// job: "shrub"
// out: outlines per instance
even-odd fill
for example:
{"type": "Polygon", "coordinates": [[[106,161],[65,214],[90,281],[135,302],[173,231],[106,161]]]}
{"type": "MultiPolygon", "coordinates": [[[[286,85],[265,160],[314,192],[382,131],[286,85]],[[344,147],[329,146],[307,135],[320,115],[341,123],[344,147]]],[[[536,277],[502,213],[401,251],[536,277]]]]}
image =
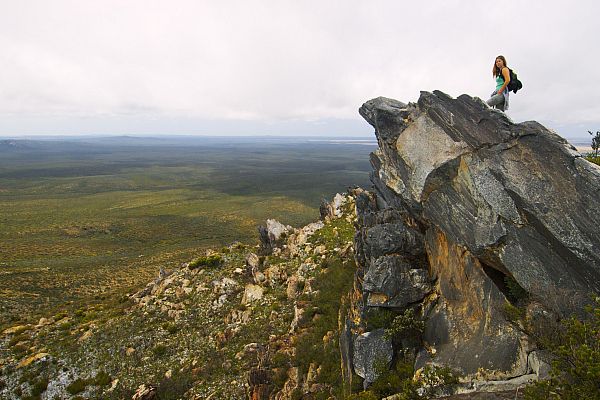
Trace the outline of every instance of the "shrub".
{"type": "Polygon", "coordinates": [[[43,379],[38,380],[33,386],[31,390],[32,396],[35,397],[40,395],[44,392],[45,392],[47,388],[49,383],[47,378],[43,378],[43,379]]]}
{"type": "Polygon", "coordinates": [[[406,395],[416,395],[416,386],[412,380],[412,376],[409,378],[404,378],[392,370],[382,372],[375,382],[369,387],[369,391],[373,392],[378,398],[383,398],[399,393],[403,393],[406,395]]]}
{"type": "Polygon", "coordinates": [[[334,257],[326,260],[328,266],[324,273],[314,284],[314,288],[317,292],[312,302],[313,307],[307,307],[305,314],[305,333],[301,336],[296,344],[296,352],[294,362],[299,368],[302,373],[306,373],[311,363],[317,363],[321,368],[318,380],[322,382],[337,388],[341,386],[342,381],[341,377],[340,352],[338,343],[336,339],[326,345],[323,342],[323,337],[330,331],[338,332],[338,318],[343,302],[339,300],[352,289],[354,267],[353,263],[344,264],[340,259],[334,257]],[[312,318],[314,314],[319,314],[319,318],[312,318]]]}
{"type": "Polygon", "coordinates": [[[22,344],[18,344],[14,346],[13,347],[12,349],[16,355],[22,355],[28,352],[28,350],[29,350],[27,346],[22,344]]]}
{"type": "Polygon", "coordinates": [[[166,323],[163,323],[162,328],[170,334],[175,334],[179,329],[177,325],[173,323],[168,322],[164,322],[166,323]]]}
{"type": "Polygon", "coordinates": [[[423,332],[425,328],[424,322],[416,317],[413,309],[406,309],[404,313],[395,317],[388,329],[385,329],[385,338],[390,339],[405,337],[419,337],[423,332]]]}
{"type": "Polygon", "coordinates": [[[215,267],[220,266],[223,260],[220,254],[215,254],[208,256],[203,256],[195,259],[189,263],[188,268],[193,269],[203,267],[215,267]]]}
{"type": "Polygon", "coordinates": [[[347,399],[348,400],[378,400],[379,398],[373,392],[369,391],[362,391],[362,392],[355,394],[350,395],[347,399]]]}
{"type": "Polygon", "coordinates": [[[385,308],[379,307],[371,308],[367,311],[365,320],[366,324],[366,331],[372,331],[381,328],[389,328],[394,320],[396,314],[392,310],[385,308]]]}
{"type": "Polygon", "coordinates": [[[17,343],[28,340],[30,338],[26,335],[22,334],[18,334],[18,335],[13,336],[10,340],[8,344],[9,347],[12,347],[16,345],[17,343]]]}
{"type": "Polygon", "coordinates": [[[165,355],[167,351],[167,346],[163,344],[157,344],[152,350],[153,354],[157,357],[160,357],[165,355]]]}
{"type": "Polygon", "coordinates": [[[434,396],[436,388],[448,385],[457,384],[459,381],[457,376],[450,367],[442,367],[434,365],[426,365],[420,375],[421,385],[424,389],[424,396],[429,397],[434,396]]]}
{"type": "Polygon", "coordinates": [[[595,134],[591,131],[587,132],[592,136],[592,140],[591,147],[594,152],[593,155],[594,158],[598,158],[598,153],[600,149],[600,131],[596,131],[595,134]]]}
{"type": "Polygon", "coordinates": [[[573,317],[561,321],[557,328],[550,331],[553,336],[541,336],[541,342],[554,357],[552,364],[551,377],[550,381],[538,383],[526,388],[525,395],[526,400],[553,399],[563,399],[568,400],[583,399],[596,400],[600,399],[600,298],[595,298],[595,306],[586,306],[587,316],[581,319],[573,317]]]}
{"type": "Polygon", "coordinates": [[[507,321],[514,323],[523,320],[524,316],[525,316],[525,312],[522,308],[518,307],[507,301],[505,301],[502,308],[502,312],[507,321]]]}
{"type": "Polygon", "coordinates": [[[67,392],[72,395],[74,395],[83,392],[86,388],[87,384],[88,384],[86,380],[78,378],[66,387],[67,392]]]}
{"type": "Polygon", "coordinates": [[[529,293],[522,287],[519,284],[515,279],[509,276],[505,276],[504,281],[505,285],[508,290],[508,297],[510,301],[514,304],[521,305],[527,301],[529,297],[529,293]]]}
{"type": "Polygon", "coordinates": [[[111,376],[107,373],[104,371],[99,371],[96,375],[94,379],[94,385],[101,386],[106,386],[110,384],[111,382],[111,376]]]}
{"type": "Polygon", "coordinates": [[[188,371],[180,372],[178,371],[173,373],[172,378],[165,378],[158,384],[156,392],[156,399],[161,400],[174,400],[183,398],[183,396],[193,385],[192,373],[188,371]]]}

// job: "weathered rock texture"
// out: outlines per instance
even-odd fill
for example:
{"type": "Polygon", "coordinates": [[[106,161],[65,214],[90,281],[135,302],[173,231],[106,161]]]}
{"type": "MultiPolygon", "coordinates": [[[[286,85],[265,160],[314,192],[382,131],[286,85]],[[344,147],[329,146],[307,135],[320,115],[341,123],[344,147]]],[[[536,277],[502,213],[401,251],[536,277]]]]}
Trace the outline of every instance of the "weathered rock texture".
{"type": "MultiPolygon", "coordinates": [[[[369,101],[360,108],[360,113],[374,128],[380,148],[372,154],[374,193],[363,192],[356,197],[358,228],[356,238],[356,259],[360,266],[357,285],[362,292],[362,313],[370,307],[387,307],[399,311],[410,307],[418,311],[426,322],[423,342],[435,358],[417,356],[417,364],[431,362],[450,366],[466,375],[485,374],[484,379],[507,379],[528,374],[532,369],[527,356],[533,349],[531,340],[505,317],[503,310],[507,302],[515,302],[515,291],[524,289],[540,308],[568,315],[591,293],[600,291],[600,168],[586,161],[561,137],[536,122],[513,123],[505,114],[489,108],[481,100],[464,95],[455,99],[436,91],[422,93],[416,104],[407,104],[381,97],[369,101]]],[[[361,334],[361,328],[355,326],[355,335],[361,334]]]]}

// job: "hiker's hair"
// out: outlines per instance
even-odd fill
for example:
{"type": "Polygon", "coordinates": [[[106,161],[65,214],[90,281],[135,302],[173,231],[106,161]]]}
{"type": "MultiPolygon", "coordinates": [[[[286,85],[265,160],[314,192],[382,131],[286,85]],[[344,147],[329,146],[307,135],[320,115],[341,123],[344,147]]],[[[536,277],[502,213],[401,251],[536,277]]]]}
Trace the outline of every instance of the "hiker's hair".
{"type": "Polygon", "coordinates": [[[496,61],[497,59],[501,59],[505,65],[503,66],[508,68],[508,66],[506,60],[506,59],[503,55],[499,55],[494,59],[493,70],[493,76],[496,77],[499,75],[501,75],[501,69],[498,69],[496,66],[496,61]]]}

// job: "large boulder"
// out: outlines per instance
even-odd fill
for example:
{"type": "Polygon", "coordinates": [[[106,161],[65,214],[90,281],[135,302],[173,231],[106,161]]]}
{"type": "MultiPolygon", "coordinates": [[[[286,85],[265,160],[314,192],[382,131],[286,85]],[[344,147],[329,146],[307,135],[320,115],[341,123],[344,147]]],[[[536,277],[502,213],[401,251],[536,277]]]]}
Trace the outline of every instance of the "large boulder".
{"type": "Polygon", "coordinates": [[[377,188],[386,187],[381,195],[398,197],[412,215],[424,225],[437,227],[446,233],[453,242],[466,248],[489,267],[514,278],[526,290],[544,296],[549,291],[560,290],[578,292],[600,291],[600,186],[600,168],[582,158],[566,140],[536,122],[513,123],[505,114],[489,108],[481,100],[464,95],[456,99],[437,91],[431,93],[423,92],[417,104],[404,105],[382,98],[372,100],[361,106],[360,113],[376,130],[380,146],[373,157],[377,159],[374,177],[377,188]]]}
{"type": "Polygon", "coordinates": [[[409,307],[418,310],[425,321],[423,340],[437,363],[451,366],[465,374],[486,373],[490,379],[507,379],[525,374],[533,368],[527,357],[533,349],[532,342],[505,314],[506,304],[520,302],[519,293],[525,293],[542,308],[565,316],[578,309],[591,293],[600,293],[600,168],[588,162],[564,139],[536,122],[513,123],[504,113],[491,109],[480,99],[464,95],[456,99],[436,91],[422,93],[417,103],[408,104],[381,97],[366,102],[358,111],[375,129],[379,147],[371,156],[374,192],[356,191],[357,231],[355,238],[356,259],[359,266],[357,286],[363,291],[362,307],[391,307],[399,311],[409,307]]]}
{"type": "Polygon", "coordinates": [[[383,329],[377,329],[377,330],[359,335],[354,341],[354,356],[353,360],[355,373],[364,379],[364,383],[365,387],[374,382],[382,371],[391,363],[392,357],[392,344],[390,340],[386,338],[383,329]]]}

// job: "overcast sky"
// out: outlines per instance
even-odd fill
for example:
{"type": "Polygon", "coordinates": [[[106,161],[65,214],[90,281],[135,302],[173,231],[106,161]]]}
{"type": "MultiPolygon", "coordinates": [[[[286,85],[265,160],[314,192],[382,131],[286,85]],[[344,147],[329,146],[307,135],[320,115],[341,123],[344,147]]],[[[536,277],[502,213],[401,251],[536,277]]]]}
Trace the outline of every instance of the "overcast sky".
{"type": "Polygon", "coordinates": [[[380,95],[404,101],[417,101],[420,90],[440,90],[455,97],[464,93],[486,99],[495,86],[491,71],[495,56],[502,53],[525,85],[522,91],[512,96],[509,114],[514,121],[537,120],[568,138],[589,136],[587,130],[600,130],[599,1],[500,1],[314,1],[256,0],[234,1],[107,1],[54,1],[0,0],[0,136],[72,134],[339,135],[370,136],[373,130],[356,112],[362,103],[380,95]]]}

